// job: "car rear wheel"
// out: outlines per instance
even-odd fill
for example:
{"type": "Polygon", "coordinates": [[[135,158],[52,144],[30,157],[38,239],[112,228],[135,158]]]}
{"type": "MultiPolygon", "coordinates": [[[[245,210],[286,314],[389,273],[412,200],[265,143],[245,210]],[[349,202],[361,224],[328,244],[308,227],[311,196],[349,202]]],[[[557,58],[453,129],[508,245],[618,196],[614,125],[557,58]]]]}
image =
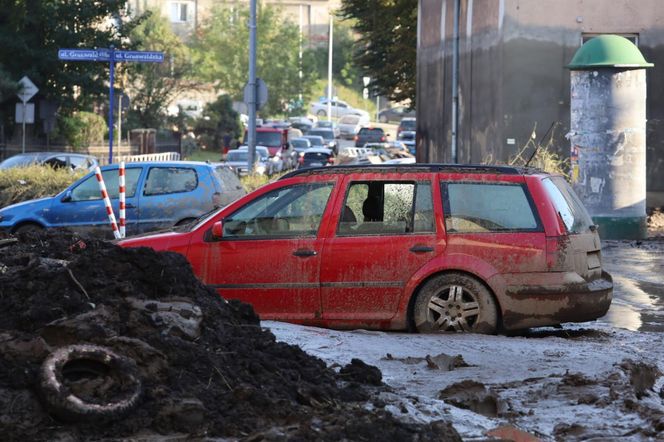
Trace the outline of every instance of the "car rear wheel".
{"type": "Polygon", "coordinates": [[[382,123],[388,123],[388,117],[384,115],[382,115],[379,117],[379,121],[382,123]]]}
{"type": "Polygon", "coordinates": [[[320,110],[317,112],[317,116],[321,117],[325,117],[327,115],[326,111],[322,110],[320,110]]]}
{"type": "Polygon", "coordinates": [[[19,234],[30,233],[34,233],[39,232],[43,230],[43,227],[37,224],[33,223],[27,223],[19,226],[15,229],[14,233],[19,234]]]}
{"type": "Polygon", "coordinates": [[[437,276],[426,282],[417,295],[413,311],[413,318],[416,329],[420,332],[466,332],[492,334],[496,332],[498,324],[497,305],[491,293],[481,282],[470,276],[457,273],[450,273],[437,276]]]}

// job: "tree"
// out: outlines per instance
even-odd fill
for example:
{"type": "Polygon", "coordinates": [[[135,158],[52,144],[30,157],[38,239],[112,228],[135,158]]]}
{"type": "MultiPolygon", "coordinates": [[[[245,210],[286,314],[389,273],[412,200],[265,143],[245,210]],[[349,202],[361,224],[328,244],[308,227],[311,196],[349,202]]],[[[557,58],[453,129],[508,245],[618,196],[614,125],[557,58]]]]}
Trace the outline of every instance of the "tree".
{"type": "Polygon", "coordinates": [[[167,107],[178,94],[185,90],[196,86],[188,81],[191,77],[192,65],[189,49],[172,30],[168,22],[158,12],[148,11],[141,22],[132,30],[130,37],[132,44],[139,50],[164,52],[164,63],[127,63],[122,67],[127,75],[131,100],[131,109],[128,114],[128,128],[136,127],[153,128],[162,127],[167,117],[166,113],[167,107]]]}
{"type": "MultiPolygon", "coordinates": [[[[284,112],[288,104],[297,99],[299,94],[308,95],[315,78],[315,66],[311,63],[303,63],[303,79],[299,79],[299,30],[296,25],[284,19],[274,7],[267,5],[261,5],[257,17],[257,76],[264,80],[268,88],[268,103],[261,111],[261,115],[271,115],[284,112]]],[[[243,88],[248,78],[249,32],[247,24],[249,19],[248,7],[239,5],[234,9],[222,6],[215,7],[211,12],[209,19],[203,22],[195,47],[195,64],[203,78],[214,83],[217,88],[226,92],[237,100],[242,100],[243,88]]]]}
{"type": "Polygon", "coordinates": [[[197,119],[194,130],[196,134],[201,136],[202,143],[208,148],[220,152],[224,136],[228,134],[234,141],[243,135],[238,113],[233,110],[231,97],[227,95],[221,95],[215,102],[209,103],[205,106],[202,118],[197,119]]]}
{"type": "Polygon", "coordinates": [[[411,105],[415,106],[416,90],[416,53],[417,31],[417,2],[412,0],[342,0],[341,16],[352,21],[353,28],[360,36],[357,44],[356,59],[365,75],[371,77],[370,87],[374,93],[387,96],[395,101],[411,100],[411,105]]]}
{"type": "MultiPolygon", "coordinates": [[[[363,73],[356,64],[355,59],[355,38],[352,33],[352,29],[350,25],[350,21],[335,21],[333,25],[333,61],[332,72],[334,79],[355,90],[361,92],[364,86],[362,80],[363,73]]],[[[316,66],[317,72],[320,78],[327,78],[328,72],[328,45],[310,50],[316,66]]]]}

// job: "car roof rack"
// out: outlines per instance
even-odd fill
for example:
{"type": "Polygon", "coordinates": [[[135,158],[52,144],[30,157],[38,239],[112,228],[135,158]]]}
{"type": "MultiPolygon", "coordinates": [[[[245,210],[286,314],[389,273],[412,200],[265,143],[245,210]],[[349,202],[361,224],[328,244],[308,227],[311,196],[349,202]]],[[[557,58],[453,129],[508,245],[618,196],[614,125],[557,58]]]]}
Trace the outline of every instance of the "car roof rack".
{"type": "Polygon", "coordinates": [[[284,175],[279,179],[284,179],[306,174],[325,173],[351,173],[359,171],[376,172],[450,172],[488,174],[517,175],[539,173],[543,172],[541,170],[529,167],[503,166],[476,164],[449,164],[427,163],[417,163],[413,164],[359,164],[316,167],[300,169],[295,170],[284,175]]]}

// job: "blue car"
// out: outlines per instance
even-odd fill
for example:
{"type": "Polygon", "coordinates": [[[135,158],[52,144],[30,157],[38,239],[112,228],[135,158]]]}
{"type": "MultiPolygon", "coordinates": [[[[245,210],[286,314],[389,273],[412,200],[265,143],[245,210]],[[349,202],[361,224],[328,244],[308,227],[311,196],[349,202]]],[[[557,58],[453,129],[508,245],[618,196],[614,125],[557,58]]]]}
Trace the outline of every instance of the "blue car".
{"type": "MultiPolygon", "coordinates": [[[[226,167],[199,162],[179,162],[148,162],[127,164],[125,173],[126,197],[126,230],[127,236],[190,222],[208,211],[228,204],[246,193],[233,171],[226,167]]],[[[68,228],[75,231],[111,236],[112,232],[96,178],[93,172],[88,174],[55,196],[22,202],[0,209],[0,230],[13,233],[46,228],[68,228]]],[[[118,191],[118,164],[101,167],[102,173],[116,218],[119,214],[118,191]]]]}

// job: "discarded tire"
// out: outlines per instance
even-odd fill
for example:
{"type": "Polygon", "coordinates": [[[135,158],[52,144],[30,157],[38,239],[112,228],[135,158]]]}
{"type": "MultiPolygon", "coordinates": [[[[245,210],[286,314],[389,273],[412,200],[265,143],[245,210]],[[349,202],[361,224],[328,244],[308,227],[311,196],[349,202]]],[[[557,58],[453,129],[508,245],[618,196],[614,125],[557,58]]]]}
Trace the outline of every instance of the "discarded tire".
{"type": "Polygon", "coordinates": [[[119,355],[107,348],[94,345],[72,345],[55,350],[45,359],[41,367],[39,385],[42,398],[49,412],[62,419],[71,421],[84,420],[109,420],[120,417],[137,406],[142,395],[142,384],[133,360],[119,355]]]}

